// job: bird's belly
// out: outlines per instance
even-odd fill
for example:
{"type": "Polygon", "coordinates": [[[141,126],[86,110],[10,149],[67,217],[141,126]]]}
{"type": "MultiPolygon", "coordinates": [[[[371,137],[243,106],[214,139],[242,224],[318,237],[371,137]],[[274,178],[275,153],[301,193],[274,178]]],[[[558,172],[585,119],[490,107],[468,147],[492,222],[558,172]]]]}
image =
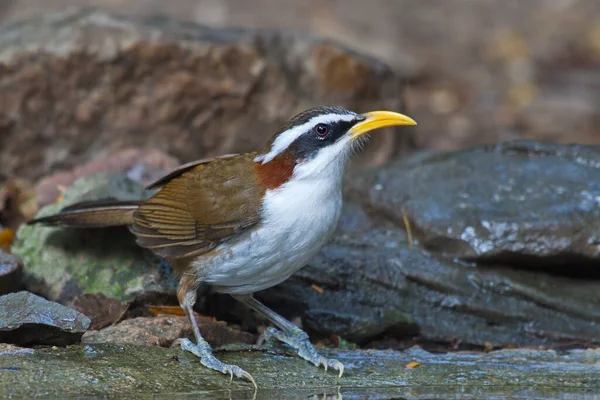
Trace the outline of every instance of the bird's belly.
{"type": "Polygon", "coordinates": [[[300,246],[288,247],[284,241],[273,241],[261,238],[261,232],[254,232],[252,239],[217,251],[222,252],[215,258],[211,259],[210,265],[205,265],[203,269],[206,273],[204,280],[213,285],[216,291],[235,294],[251,293],[262,290],[275,285],[283,281],[307,263],[325,243],[320,237],[305,241],[304,245],[300,246]]]}
{"type": "Polygon", "coordinates": [[[335,229],[340,213],[342,196],[311,212],[297,209],[292,218],[288,212],[284,220],[275,216],[244,233],[235,239],[222,244],[214,250],[198,258],[194,264],[197,270],[199,279],[211,284],[216,291],[234,294],[243,294],[256,292],[273,286],[283,281],[307,263],[327,242],[335,229]]]}

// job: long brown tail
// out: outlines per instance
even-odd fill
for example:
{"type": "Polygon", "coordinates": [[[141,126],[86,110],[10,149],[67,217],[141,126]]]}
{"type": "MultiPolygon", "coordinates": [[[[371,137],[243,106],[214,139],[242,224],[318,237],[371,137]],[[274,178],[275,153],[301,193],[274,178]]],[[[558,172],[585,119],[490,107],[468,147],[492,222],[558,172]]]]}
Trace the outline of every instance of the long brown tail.
{"type": "Polygon", "coordinates": [[[87,201],[74,204],[63,209],[57,214],[38,218],[28,222],[28,224],[41,224],[53,226],[60,226],[80,228],[105,227],[128,225],[133,224],[133,214],[137,208],[141,205],[142,201],[120,201],[109,199],[111,200],[105,200],[87,201]]]}

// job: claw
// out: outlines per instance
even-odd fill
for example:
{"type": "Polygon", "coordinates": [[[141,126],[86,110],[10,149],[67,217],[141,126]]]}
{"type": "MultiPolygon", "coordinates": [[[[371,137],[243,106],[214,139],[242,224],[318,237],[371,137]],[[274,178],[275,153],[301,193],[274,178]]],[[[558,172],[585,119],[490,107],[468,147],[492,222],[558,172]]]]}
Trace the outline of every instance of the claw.
{"type": "Polygon", "coordinates": [[[319,368],[322,364],[326,372],[330,367],[335,370],[339,370],[339,377],[340,379],[344,371],[344,366],[338,361],[334,359],[328,360],[321,356],[310,342],[308,336],[305,332],[298,330],[298,332],[286,333],[270,327],[265,331],[265,340],[269,340],[275,338],[291,346],[297,350],[297,354],[319,368]]]}
{"type": "Polygon", "coordinates": [[[245,378],[252,383],[256,391],[257,388],[257,385],[254,379],[250,374],[245,371],[243,371],[243,377],[245,378]]]}
{"type": "Polygon", "coordinates": [[[329,362],[332,368],[335,369],[339,370],[339,378],[341,378],[343,374],[344,370],[344,365],[338,361],[336,360],[329,360],[329,362]]]}
{"type": "Polygon", "coordinates": [[[177,339],[172,343],[171,347],[179,345],[183,350],[188,351],[199,358],[201,363],[206,367],[220,372],[226,374],[230,374],[230,381],[233,381],[234,375],[239,378],[243,378],[251,382],[256,390],[257,389],[257,385],[253,377],[244,370],[237,366],[223,363],[216,358],[215,358],[209,345],[205,342],[198,345],[193,344],[189,339],[177,339]]]}

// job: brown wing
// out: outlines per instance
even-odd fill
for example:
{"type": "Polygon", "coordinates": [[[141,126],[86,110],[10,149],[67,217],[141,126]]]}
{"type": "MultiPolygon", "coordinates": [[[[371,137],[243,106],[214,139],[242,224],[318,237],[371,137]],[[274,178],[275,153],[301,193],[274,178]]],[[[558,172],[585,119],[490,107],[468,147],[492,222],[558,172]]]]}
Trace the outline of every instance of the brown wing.
{"type": "Polygon", "coordinates": [[[237,154],[227,154],[219,156],[192,161],[188,163],[182,165],[170,172],[166,175],[160,178],[146,187],[146,189],[154,189],[158,188],[162,186],[173,179],[173,178],[177,177],[199,165],[208,163],[217,159],[229,158],[237,156],[237,154]]]}
{"type": "Polygon", "coordinates": [[[256,154],[245,154],[228,158],[219,158],[198,165],[171,178],[159,192],[139,207],[134,214],[134,223],[131,228],[140,246],[151,249],[159,255],[171,259],[204,253],[211,250],[221,242],[257,223],[260,216],[261,201],[265,190],[263,186],[258,184],[253,169],[253,159],[256,154]]]}

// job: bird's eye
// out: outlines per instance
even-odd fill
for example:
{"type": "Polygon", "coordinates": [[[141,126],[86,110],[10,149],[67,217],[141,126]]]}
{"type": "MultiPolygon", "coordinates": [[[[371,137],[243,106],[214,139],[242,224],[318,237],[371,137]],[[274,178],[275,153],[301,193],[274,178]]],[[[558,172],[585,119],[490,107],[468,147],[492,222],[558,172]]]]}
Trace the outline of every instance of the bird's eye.
{"type": "Polygon", "coordinates": [[[329,132],[329,127],[325,124],[318,124],[314,129],[317,136],[320,137],[325,137],[329,132]]]}

